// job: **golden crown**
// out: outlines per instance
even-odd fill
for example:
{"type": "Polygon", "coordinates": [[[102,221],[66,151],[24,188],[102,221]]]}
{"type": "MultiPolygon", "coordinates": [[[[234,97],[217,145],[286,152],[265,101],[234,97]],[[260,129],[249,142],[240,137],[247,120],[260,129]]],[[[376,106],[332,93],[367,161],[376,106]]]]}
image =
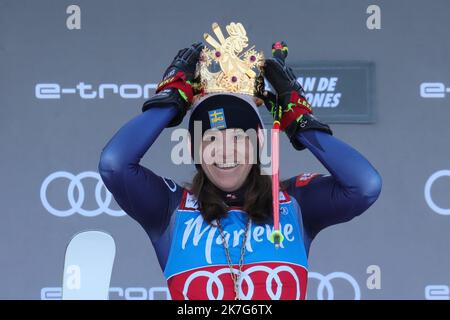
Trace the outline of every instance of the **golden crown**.
{"type": "Polygon", "coordinates": [[[214,48],[205,47],[201,52],[196,74],[200,79],[200,86],[204,94],[223,92],[239,93],[257,96],[259,91],[264,87],[261,68],[264,64],[264,56],[262,52],[257,52],[253,46],[244,51],[248,46],[248,39],[246,31],[241,23],[236,23],[232,22],[225,27],[229,36],[225,38],[218,23],[214,22],[212,25],[212,29],[218,40],[207,33],[204,34],[204,40],[214,48]]]}

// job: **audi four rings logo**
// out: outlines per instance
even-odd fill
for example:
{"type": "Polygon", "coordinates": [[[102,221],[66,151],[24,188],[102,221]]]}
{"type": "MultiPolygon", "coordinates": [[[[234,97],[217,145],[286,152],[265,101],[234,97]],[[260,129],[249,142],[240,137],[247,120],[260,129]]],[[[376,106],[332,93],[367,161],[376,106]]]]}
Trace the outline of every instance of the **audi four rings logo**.
{"type": "Polygon", "coordinates": [[[311,279],[315,279],[319,280],[319,284],[317,288],[317,300],[324,300],[324,294],[326,291],[328,300],[334,300],[334,288],[331,282],[331,280],[337,279],[341,279],[345,280],[352,286],[354,293],[354,300],[361,300],[361,293],[360,288],[356,280],[350,275],[344,272],[334,272],[329,274],[325,276],[319,273],[315,272],[309,272],[308,276],[310,280],[311,279]]]}
{"type": "MultiPolygon", "coordinates": [[[[253,280],[250,276],[251,273],[258,272],[264,272],[268,274],[266,281],[266,291],[272,300],[279,300],[282,293],[282,282],[279,276],[279,272],[287,272],[291,274],[295,281],[296,285],[296,299],[300,299],[300,282],[297,275],[293,269],[288,266],[280,266],[273,269],[266,266],[254,266],[246,270],[242,270],[239,280],[239,294],[244,300],[248,300],[252,298],[254,293],[254,287],[253,280]],[[248,285],[247,293],[242,292],[242,282],[244,282],[248,285]],[[276,290],[274,293],[272,285],[273,280],[276,284],[276,290]]],[[[223,274],[229,274],[230,270],[228,267],[219,269],[214,272],[204,270],[200,270],[193,273],[186,279],[183,289],[183,294],[185,299],[188,300],[188,293],[191,282],[200,277],[206,277],[208,280],[206,286],[206,292],[209,300],[223,300],[224,290],[223,284],[219,277],[223,274]],[[217,296],[214,295],[213,290],[213,283],[217,289],[217,296]]],[[[233,268],[233,273],[238,274],[239,270],[233,268]]]]}
{"type": "Polygon", "coordinates": [[[40,191],[40,195],[41,201],[45,209],[52,214],[59,217],[67,217],[77,213],[83,216],[90,217],[94,217],[106,212],[109,216],[119,217],[127,214],[122,210],[114,210],[109,208],[112,199],[112,195],[105,187],[99,174],[96,172],[89,171],[83,172],[77,175],[64,171],[59,171],[51,174],[43,181],[40,191]],[[67,197],[70,207],[67,209],[58,209],[51,205],[47,198],[47,190],[50,184],[58,179],[66,179],[70,181],[67,191],[67,197]],[[89,210],[82,208],[85,198],[85,191],[81,180],[91,178],[97,181],[94,195],[98,207],[93,210],[89,210]],[[103,188],[105,189],[106,193],[105,199],[102,199],[101,193],[103,188]],[[78,198],[75,200],[75,188],[78,193],[78,198]]]}
{"type": "Polygon", "coordinates": [[[433,200],[431,194],[431,189],[434,182],[438,179],[442,177],[450,177],[450,170],[440,170],[431,175],[427,181],[426,182],[424,190],[424,194],[426,202],[431,209],[435,212],[441,215],[450,215],[450,208],[443,208],[438,206],[433,200]]]}

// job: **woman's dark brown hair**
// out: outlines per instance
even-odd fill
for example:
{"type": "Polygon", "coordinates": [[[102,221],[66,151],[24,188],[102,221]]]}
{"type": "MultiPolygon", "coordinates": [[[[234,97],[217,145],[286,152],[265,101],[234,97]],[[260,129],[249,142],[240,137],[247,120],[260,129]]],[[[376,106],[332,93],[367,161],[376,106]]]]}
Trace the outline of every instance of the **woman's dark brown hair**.
{"type": "MultiPolygon", "coordinates": [[[[254,223],[270,223],[273,221],[272,212],[272,183],[271,176],[261,174],[260,169],[258,164],[254,164],[251,169],[245,182],[247,185],[247,190],[245,194],[245,200],[243,210],[247,213],[254,223]]],[[[210,181],[201,167],[199,167],[196,174],[193,179],[192,184],[185,185],[195,196],[197,200],[199,209],[205,221],[210,223],[214,220],[226,216],[227,212],[227,207],[224,203],[219,193],[219,189],[210,181]]],[[[280,183],[280,191],[285,189],[284,184],[280,183]]]]}

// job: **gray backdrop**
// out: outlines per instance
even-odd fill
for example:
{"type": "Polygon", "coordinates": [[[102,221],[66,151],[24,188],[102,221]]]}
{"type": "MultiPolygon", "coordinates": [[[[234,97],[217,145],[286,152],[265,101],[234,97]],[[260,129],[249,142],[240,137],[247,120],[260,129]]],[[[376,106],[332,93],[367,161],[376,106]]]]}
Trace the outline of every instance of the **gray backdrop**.
{"type": "MultiPolygon", "coordinates": [[[[211,32],[211,23],[217,21],[222,26],[232,21],[244,23],[251,42],[267,54],[273,40],[285,39],[289,45],[289,63],[297,65],[307,61],[366,61],[374,65],[373,122],[332,124],[335,135],[364,154],[383,176],[383,188],[379,200],[364,214],[348,223],[331,227],[323,231],[312,244],[310,258],[311,271],[325,276],[339,271],[339,277],[330,281],[335,299],[352,299],[357,291],[362,299],[404,299],[447,298],[450,281],[450,256],[448,252],[450,219],[449,175],[450,157],[448,126],[450,117],[449,94],[444,91],[450,84],[449,41],[450,1],[350,1],[231,1],[76,1],[10,1],[0,0],[0,130],[1,152],[0,181],[1,209],[0,236],[0,299],[41,299],[61,287],[65,248],[73,235],[82,230],[103,229],[113,236],[117,245],[117,253],[110,286],[123,289],[127,297],[111,293],[111,298],[149,298],[148,292],[166,285],[149,240],[141,227],[127,216],[114,217],[95,198],[96,179],[82,179],[85,196],[82,208],[86,210],[100,209],[101,214],[91,218],[77,212],[67,217],[54,216],[45,206],[40,194],[43,183],[54,172],[64,171],[76,175],[96,171],[101,149],[123,124],[140,113],[143,96],[133,98],[126,94],[106,94],[104,98],[83,99],[79,94],[63,94],[57,99],[40,99],[36,93],[37,83],[52,83],[64,88],[73,88],[82,81],[96,89],[102,84],[128,84],[141,85],[158,82],[168,64],[179,49],[201,39],[203,32],[211,32]],[[377,4],[381,10],[381,30],[369,30],[366,26],[367,6],[377,4]],[[81,9],[81,30],[68,30],[66,7],[76,3],[81,9]],[[367,267],[378,265],[381,272],[381,289],[367,288],[367,267]],[[421,83],[443,83],[444,93],[433,99],[421,93],[421,83]],[[436,171],[435,181],[431,185],[429,202],[425,197],[425,184],[436,171]]],[[[165,130],[141,162],[161,175],[174,178],[179,183],[191,180],[195,166],[176,166],[170,162],[170,130],[165,130]]],[[[296,152],[283,136],[281,176],[288,177],[304,172],[326,171],[308,151],[296,152]]],[[[68,201],[69,179],[55,179],[46,190],[46,197],[53,208],[64,210],[74,207],[68,201]]],[[[308,299],[327,298],[327,290],[318,290],[319,279],[310,278],[308,299]]],[[[118,205],[112,202],[109,209],[118,210],[118,205]]],[[[154,298],[165,298],[165,293],[157,293],[154,298]]]]}

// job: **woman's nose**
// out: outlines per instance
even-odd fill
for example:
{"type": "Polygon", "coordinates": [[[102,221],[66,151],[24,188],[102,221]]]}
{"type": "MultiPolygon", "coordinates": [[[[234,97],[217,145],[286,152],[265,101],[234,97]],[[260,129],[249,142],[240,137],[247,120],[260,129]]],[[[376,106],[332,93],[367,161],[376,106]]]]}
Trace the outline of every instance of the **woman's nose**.
{"type": "Polygon", "coordinates": [[[230,160],[234,161],[235,151],[234,142],[233,140],[229,140],[223,139],[222,144],[219,148],[218,153],[219,160],[220,159],[222,159],[223,163],[224,163],[230,160]]]}

